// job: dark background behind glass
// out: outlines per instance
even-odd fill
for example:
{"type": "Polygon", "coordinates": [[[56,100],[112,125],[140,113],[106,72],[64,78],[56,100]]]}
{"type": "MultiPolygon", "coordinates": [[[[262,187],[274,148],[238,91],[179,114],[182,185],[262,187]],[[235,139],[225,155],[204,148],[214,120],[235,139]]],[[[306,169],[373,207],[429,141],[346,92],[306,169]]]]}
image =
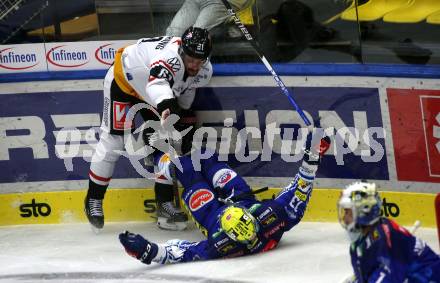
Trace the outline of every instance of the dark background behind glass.
{"type": "MultiPolygon", "coordinates": [[[[262,51],[271,62],[296,63],[378,63],[436,65],[440,64],[440,25],[429,24],[424,21],[412,24],[385,23],[382,19],[370,22],[346,21],[337,16],[352,4],[344,0],[308,0],[288,1],[282,0],[257,0],[252,9],[254,24],[247,26],[258,42],[262,51]]],[[[4,0],[0,7],[0,44],[13,44],[64,41],[80,41],[133,39],[163,35],[172,18],[184,0],[13,0],[4,0]]],[[[228,30],[236,28],[232,22],[215,28],[211,31],[214,41],[213,62],[259,62],[250,44],[242,37],[230,37],[228,30]]],[[[368,0],[359,0],[359,6],[368,0]]]]}

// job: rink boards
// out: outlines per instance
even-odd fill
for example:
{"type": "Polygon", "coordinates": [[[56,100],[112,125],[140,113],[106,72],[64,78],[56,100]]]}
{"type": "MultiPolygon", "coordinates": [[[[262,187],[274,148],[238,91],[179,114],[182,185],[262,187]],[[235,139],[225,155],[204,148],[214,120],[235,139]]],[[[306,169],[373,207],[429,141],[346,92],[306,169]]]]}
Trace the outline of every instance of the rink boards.
{"type": "MultiPolygon", "coordinates": [[[[41,224],[73,223],[86,221],[83,209],[85,191],[63,191],[61,192],[46,192],[7,194],[0,195],[0,216],[1,214],[0,225],[41,224]]],[[[111,189],[107,191],[104,203],[104,211],[107,222],[132,221],[141,221],[150,222],[155,221],[156,206],[154,199],[154,189],[111,189]]],[[[386,192],[381,193],[383,204],[382,215],[392,218],[404,225],[412,225],[417,220],[421,221],[423,227],[435,227],[434,194],[418,193],[386,192]]],[[[337,189],[315,189],[304,217],[303,221],[337,222],[337,213],[336,204],[341,191],[337,189]]],[[[258,195],[258,199],[269,199],[280,191],[274,188],[258,195]]]]}
{"type": "MultiPolygon", "coordinates": [[[[333,147],[324,158],[316,180],[316,189],[305,219],[312,221],[336,221],[335,206],[341,188],[355,180],[366,179],[377,183],[390,210],[388,214],[404,224],[410,224],[418,219],[428,226],[434,226],[434,193],[440,192],[440,81],[431,79],[405,79],[366,77],[303,77],[283,76],[284,81],[314,124],[320,117],[320,126],[333,133],[333,147]]],[[[102,80],[79,80],[74,81],[25,82],[0,84],[0,92],[3,106],[0,115],[0,131],[2,135],[0,151],[1,214],[0,225],[32,223],[51,223],[85,221],[82,211],[83,198],[87,185],[89,162],[98,137],[102,105],[102,80]]],[[[217,151],[255,188],[266,186],[280,188],[287,184],[298,170],[300,149],[296,145],[299,129],[304,124],[288,101],[274,85],[273,78],[265,76],[214,77],[210,85],[199,92],[195,104],[201,126],[208,128],[217,151]],[[237,135],[245,138],[238,143],[237,135]]],[[[115,221],[140,220],[150,221],[153,212],[152,191],[144,188],[151,188],[153,182],[142,178],[128,158],[121,157],[117,164],[106,202],[106,218],[115,221]]]]}

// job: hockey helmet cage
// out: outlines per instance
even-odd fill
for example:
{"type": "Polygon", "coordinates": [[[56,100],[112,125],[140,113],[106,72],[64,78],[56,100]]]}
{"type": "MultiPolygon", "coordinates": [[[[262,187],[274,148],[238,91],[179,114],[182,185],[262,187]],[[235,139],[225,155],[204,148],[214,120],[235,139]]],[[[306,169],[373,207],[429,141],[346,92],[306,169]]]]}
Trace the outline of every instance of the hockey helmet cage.
{"type": "Polygon", "coordinates": [[[360,182],[356,182],[349,185],[344,189],[338,202],[338,219],[343,228],[350,232],[351,231],[359,230],[361,226],[366,226],[374,224],[379,220],[381,212],[382,203],[374,183],[360,182]],[[351,210],[352,216],[351,214],[352,222],[350,223],[345,223],[345,216],[347,209],[351,210]]]}

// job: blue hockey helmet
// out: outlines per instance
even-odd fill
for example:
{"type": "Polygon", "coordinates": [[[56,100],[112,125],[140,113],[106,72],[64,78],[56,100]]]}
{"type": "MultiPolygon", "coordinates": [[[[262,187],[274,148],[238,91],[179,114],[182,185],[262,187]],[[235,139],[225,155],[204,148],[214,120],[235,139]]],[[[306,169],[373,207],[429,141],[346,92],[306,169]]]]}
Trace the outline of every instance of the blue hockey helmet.
{"type": "Polygon", "coordinates": [[[381,211],[382,203],[374,183],[360,182],[356,182],[349,185],[344,189],[338,202],[338,219],[342,227],[347,230],[351,239],[356,240],[359,236],[361,231],[361,227],[372,225],[379,221],[381,211]]]}

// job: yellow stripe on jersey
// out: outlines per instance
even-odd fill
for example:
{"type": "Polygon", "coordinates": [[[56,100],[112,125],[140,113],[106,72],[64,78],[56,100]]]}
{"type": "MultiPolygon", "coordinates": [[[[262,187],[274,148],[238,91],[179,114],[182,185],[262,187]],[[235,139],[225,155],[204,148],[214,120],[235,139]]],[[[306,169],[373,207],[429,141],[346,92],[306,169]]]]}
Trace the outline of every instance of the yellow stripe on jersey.
{"type": "Polygon", "coordinates": [[[135,91],[127,81],[125,78],[123,69],[122,64],[122,54],[124,50],[124,48],[119,48],[115,55],[114,68],[114,77],[117,84],[121,90],[125,93],[135,97],[139,99],[143,100],[139,94],[135,91]]]}

